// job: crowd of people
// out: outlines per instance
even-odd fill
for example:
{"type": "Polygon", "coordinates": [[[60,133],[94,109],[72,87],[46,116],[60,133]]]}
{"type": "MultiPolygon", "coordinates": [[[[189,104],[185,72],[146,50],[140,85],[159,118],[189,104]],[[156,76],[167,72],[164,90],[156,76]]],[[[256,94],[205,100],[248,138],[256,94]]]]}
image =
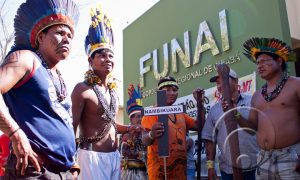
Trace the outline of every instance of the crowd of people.
{"type": "MultiPolygon", "coordinates": [[[[300,179],[300,135],[298,131],[300,127],[300,79],[287,73],[287,62],[293,60],[291,48],[285,43],[275,38],[251,38],[243,44],[245,55],[256,64],[258,75],[265,81],[265,85],[251,96],[240,93],[238,89],[238,76],[232,68],[229,72],[229,84],[225,83],[218,72],[209,82],[215,83],[219,92],[224,95],[225,88],[229,88],[231,100],[222,97],[210,110],[205,120],[203,129],[199,129],[198,121],[190,117],[186,113],[168,114],[168,121],[166,126],[158,120],[158,116],[143,116],[142,94],[140,86],[131,84],[128,89],[127,113],[130,120],[129,126],[115,122],[119,105],[115,79],[111,75],[116,61],[114,57],[114,37],[110,20],[102,11],[101,7],[91,8],[91,21],[85,41],[85,49],[90,67],[84,75],[84,80],[76,85],[71,95],[67,94],[66,86],[58,68],[59,62],[68,58],[80,11],[72,0],[27,0],[19,7],[14,20],[15,40],[11,50],[0,67],[0,130],[5,134],[1,136],[0,167],[0,178],[9,179],[64,179],[113,180],[170,179],[195,179],[195,164],[194,155],[195,143],[189,134],[190,130],[200,132],[205,143],[207,161],[208,179],[212,180],[219,178],[215,170],[215,159],[217,154],[222,179],[234,179],[234,168],[242,170],[243,179],[300,179]],[[246,156],[238,159],[240,167],[233,167],[231,147],[226,143],[230,135],[223,119],[233,111],[232,121],[238,124],[239,153],[246,156]],[[169,155],[165,160],[159,156],[158,141],[165,131],[168,127],[168,139],[169,155]],[[10,152],[7,146],[10,142],[10,152]],[[77,132],[80,136],[76,139],[77,132]],[[218,148],[221,153],[216,153],[218,148]]],[[[173,106],[178,96],[179,86],[174,77],[166,76],[158,80],[157,89],[166,91],[166,106],[173,106]]],[[[191,92],[196,100],[198,92],[205,92],[200,87],[191,92]]]]}

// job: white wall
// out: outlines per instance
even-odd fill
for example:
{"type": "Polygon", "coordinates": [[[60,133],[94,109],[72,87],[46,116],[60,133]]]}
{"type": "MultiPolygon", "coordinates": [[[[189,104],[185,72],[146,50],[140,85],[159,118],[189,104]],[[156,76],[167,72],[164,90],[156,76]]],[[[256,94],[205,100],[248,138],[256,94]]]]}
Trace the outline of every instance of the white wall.
{"type": "Polygon", "coordinates": [[[291,36],[293,38],[300,40],[300,1],[298,0],[284,0],[286,1],[286,5],[288,14],[289,23],[291,36]]]}

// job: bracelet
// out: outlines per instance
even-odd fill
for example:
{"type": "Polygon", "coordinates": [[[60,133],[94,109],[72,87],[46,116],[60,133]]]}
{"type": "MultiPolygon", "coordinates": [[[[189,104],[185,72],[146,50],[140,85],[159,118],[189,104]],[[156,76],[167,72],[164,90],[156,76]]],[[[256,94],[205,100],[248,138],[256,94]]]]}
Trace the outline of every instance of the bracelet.
{"type": "Polygon", "coordinates": [[[130,126],[129,124],[126,128],[126,133],[128,133],[130,128],[130,126]]]}
{"type": "Polygon", "coordinates": [[[79,165],[75,163],[70,169],[71,173],[75,171],[77,171],[78,175],[80,174],[80,166],[79,165]]]}
{"type": "Polygon", "coordinates": [[[19,129],[22,129],[20,127],[14,130],[14,131],[10,133],[8,137],[11,138],[12,135],[16,133],[19,129]]]}
{"type": "Polygon", "coordinates": [[[207,169],[214,169],[214,161],[210,160],[207,160],[206,164],[207,162],[207,169]]]}
{"type": "Polygon", "coordinates": [[[149,131],[148,135],[151,140],[155,140],[154,139],[152,135],[152,131],[149,131]]]}
{"type": "Polygon", "coordinates": [[[241,113],[238,111],[237,111],[234,116],[236,120],[237,119],[240,119],[241,117],[241,113]]]}

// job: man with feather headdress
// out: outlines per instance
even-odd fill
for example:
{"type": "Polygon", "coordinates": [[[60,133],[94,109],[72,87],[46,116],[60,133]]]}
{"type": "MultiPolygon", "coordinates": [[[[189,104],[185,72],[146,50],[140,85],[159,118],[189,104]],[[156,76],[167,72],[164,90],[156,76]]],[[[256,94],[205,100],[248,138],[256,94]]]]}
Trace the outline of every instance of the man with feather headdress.
{"type": "Polygon", "coordinates": [[[91,9],[91,18],[92,22],[85,40],[85,47],[91,69],[85,73],[85,80],[76,85],[72,93],[72,98],[73,108],[72,106],[74,131],[76,132],[78,125],[80,129],[78,157],[78,162],[81,167],[81,171],[79,179],[92,179],[96,180],[101,179],[113,179],[120,180],[120,154],[118,150],[118,146],[117,133],[121,134],[130,132],[141,131],[140,126],[127,126],[119,124],[115,122],[118,109],[118,99],[116,91],[116,81],[111,75],[115,63],[113,46],[114,42],[110,20],[103,13],[101,7],[96,7],[96,9],[91,9]]]}
{"type": "MultiPolygon", "coordinates": [[[[280,40],[273,38],[259,38],[255,37],[246,41],[243,45],[245,51],[244,54],[252,61],[256,63],[257,71],[260,77],[266,81],[262,88],[254,93],[252,98],[249,118],[248,122],[237,112],[235,116],[241,127],[247,127],[256,131],[258,144],[261,150],[258,157],[257,166],[256,179],[300,179],[299,169],[300,161],[300,136],[299,132],[300,126],[300,78],[289,76],[287,70],[287,61],[293,61],[295,57],[288,45],[280,40]]],[[[223,104],[226,108],[226,103],[223,104]]]]}
{"type": "Polygon", "coordinates": [[[15,37],[14,46],[6,58],[0,69],[0,128],[10,139],[12,143],[12,153],[9,158],[6,168],[6,179],[71,179],[76,178],[77,174],[74,170],[79,170],[75,163],[75,145],[71,114],[71,102],[66,93],[66,87],[57,66],[60,61],[66,59],[69,54],[71,46],[71,42],[74,35],[74,29],[79,17],[79,11],[77,5],[70,0],[27,0],[25,3],[21,4],[14,19],[15,37]]]}

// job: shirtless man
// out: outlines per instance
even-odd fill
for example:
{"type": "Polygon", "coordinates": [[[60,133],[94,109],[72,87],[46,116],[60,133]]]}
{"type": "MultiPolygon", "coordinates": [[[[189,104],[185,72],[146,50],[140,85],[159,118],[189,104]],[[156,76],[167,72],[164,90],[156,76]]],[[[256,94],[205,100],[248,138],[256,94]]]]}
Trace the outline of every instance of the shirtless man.
{"type": "MultiPolygon", "coordinates": [[[[272,38],[253,38],[248,40],[244,43],[245,55],[257,64],[257,71],[261,78],[265,80],[266,84],[259,90],[254,93],[251,104],[252,108],[250,112],[249,121],[245,121],[239,113],[236,113],[235,116],[240,126],[249,127],[257,131],[257,140],[258,144],[261,149],[257,162],[259,166],[257,170],[256,179],[300,179],[299,170],[300,136],[299,130],[300,128],[300,119],[299,115],[300,109],[300,79],[292,76],[288,76],[286,69],[287,65],[286,62],[292,60],[291,56],[291,49],[283,42],[277,39],[272,38]]],[[[226,103],[223,103],[223,108],[227,108],[226,103]]]]}
{"type": "Polygon", "coordinates": [[[79,146],[78,155],[78,162],[82,167],[79,179],[103,179],[108,180],[113,179],[120,180],[120,155],[118,151],[118,146],[117,133],[124,133],[136,131],[139,131],[139,126],[128,126],[120,125],[115,122],[116,114],[118,110],[118,102],[117,95],[115,91],[115,83],[110,81],[109,75],[113,69],[114,65],[113,38],[112,30],[108,21],[103,21],[103,13],[98,9],[94,12],[92,8],[92,24],[89,29],[89,33],[86,38],[85,45],[88,58],[92,70],[89,70],[85,75],[85,81],[77,84],[72,93],[72,100],[73,106],[72,110],[73,114],[73,124],[75,133],[79,124],[80,130],[79,146]],[[106,32],[101,32],[102,30],[106,30],[106,32]],[[102,26],[101,28],[97,26],[102,26]]]}

